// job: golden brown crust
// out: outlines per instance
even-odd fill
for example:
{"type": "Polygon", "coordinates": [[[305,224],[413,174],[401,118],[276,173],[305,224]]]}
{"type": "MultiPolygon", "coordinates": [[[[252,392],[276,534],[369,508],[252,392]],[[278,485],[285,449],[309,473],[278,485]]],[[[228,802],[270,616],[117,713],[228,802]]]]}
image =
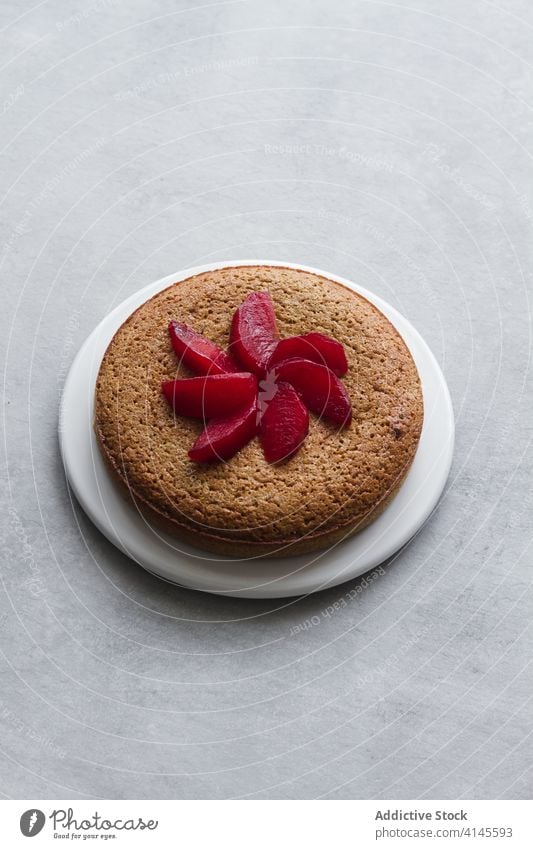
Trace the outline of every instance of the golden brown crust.
{"type": "Polygon", "coordinates": [[[219,554],[243,557],[301,553],[328,546],[365,527],[378,515],[398,490],[414,458],[422,426],[423,402],[418,374],[410,354],[396,330],[372,304],[343,285],[307,272],[274,266],[242,266],[204,273],[173,285],[140,306],[117,331],[104,356],[97,381],[95,427],[99,446],[115,480],[145,516],[176,537],[219,554]],[[318,330],[339,340],[345,347],[350,367],[344,380],[355,410],[351,429],[340,431],[312,416],[309,436],[295,457],[280,466],[268,466],[256,439],[227,463],[201,467],[188,461],[187,450],[202,427],[198,422],[173,417],[160,393],[161,380],[189,374],[176,364],[166,329],[171,317],[187,323],[220,345],[227,347],[231,315],[249,292],[268,288],[274,301],[281,337],[318,330]]]}

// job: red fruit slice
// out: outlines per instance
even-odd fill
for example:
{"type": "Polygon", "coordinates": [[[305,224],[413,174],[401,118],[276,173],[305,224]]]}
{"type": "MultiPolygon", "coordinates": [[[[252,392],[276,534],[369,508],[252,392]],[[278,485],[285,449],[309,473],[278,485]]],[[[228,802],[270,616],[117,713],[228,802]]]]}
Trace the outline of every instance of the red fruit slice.
{"type": "Polygon", "coordinates": [[[212,375],[225,373],[240,372],[239,368],[231,356],[210,341],[203,337],[187,325],[176,321],[170,321],[168,328],[173,348],[181,363],[199,374],[207,374],[212,375]]]}
{"type": "Polygon", "coordinates": [[[261,376],[265,373],[267,363],[276,345],[278,337],[274,308],[269,292],[264,291],[251,293],[236,311],[233,317],[230,338],[231,349],[232,353],[242,364],[245,368],[261,376]]]}
{"type": "Polygon", "coordinates": [[[298,449],[308,434],[309,414],[293,387],[287,383],[280,382],[277,387],[277,391],[273,399],[269,402],[261,419],[260,430],[260,437],[265,459],[271,464],[291,457],[298,449]]]}
{"type": "Polygon", "coordinates": [[[320,416],[340,425],[349,426],[352,418],[351,402],[344,386],[331,370],[320,364],[301,358],[295,358],[284,361],[275,367],[278,380],[285,381],[291,384],[297,391],[308,408],[320,416]]]}
{"type": "Polygon", "coordinates": [[[162,391],[168,402],[173,408],[176,414],[190,417],[201,418],[223,417],[231,414],[247,405],[255,398],[257,391],[257,381],[255,375],[248,373],[233,373],[204,376],[180,380],[162,382],[162,391]]]}
{"type": "Polygon", "coordinates": [[[344,347],[338,341],[318,332],[312,332],[307,334],[283,339],[279,341],[269,361],[268,369],[288,358],[303,358],[326,366],[338,376],[341,377],[346,374],[348,367],[344,347]]]}
{"type": "Polygon", "coordinates": [[[199,436],[188,453],[191,460],[195,462],[211,462],[229,459],[248,443],[257,433],[257,400],[255,396],[253,401],[240,411],[229,417],[212,419],[199,436]]]}

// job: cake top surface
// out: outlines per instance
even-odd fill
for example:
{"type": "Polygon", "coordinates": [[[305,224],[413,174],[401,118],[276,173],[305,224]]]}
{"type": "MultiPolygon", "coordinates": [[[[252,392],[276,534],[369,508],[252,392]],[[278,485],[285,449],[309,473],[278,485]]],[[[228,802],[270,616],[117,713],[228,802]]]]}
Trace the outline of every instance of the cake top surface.
{"type": "Polygon", "coordinates": [[[206,534],[253,541],[289,541],[307,534],[324,533],[365,516],[389,496],[411,463],[418,443],[423,417],[422,393],[415,364],[401,337],[379,310],[349,288],[313,273],[275,266],[239,266],[210,271],[174,284],[140,306],[117,331],[104,356],[97,382],[95,423],[100,445],[117,474],[135,497],[167,519],[206,534]],[[345,348],[349,368],[342,380],[351,398],[354,416],[350,429],[341,429],[312,415],[307,438],[293,458],[279,465],[267,464],[257,438],[227,462],[207,465],[191,463],[187,451],[202,429],[202,422],[174,416],[160,391],[162,381],[192,376],[183,366],[179,366],[166,330],[170,319],[180,320],[223,348],[228,346],[231,317],[247,294],[268,289],[274,302],[280,338],[318,331],[339,341],[345,348]]]}

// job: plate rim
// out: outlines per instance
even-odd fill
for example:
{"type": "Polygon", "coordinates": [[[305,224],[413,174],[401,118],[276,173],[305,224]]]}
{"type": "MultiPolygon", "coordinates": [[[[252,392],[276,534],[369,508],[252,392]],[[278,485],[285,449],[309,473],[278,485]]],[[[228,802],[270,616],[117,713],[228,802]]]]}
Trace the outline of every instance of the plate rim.
{"type": "MultiPolygon", "coordinates": [[[[455,426],[451,397],[442,371],[433,353],[421,335],[408,319],[384,299],[349,279],[311,266],[284,261],[251,259],[247,260],[224,260],[186,268],[147,284],[121,301],[106,314],[82,343],[70,367],[62,392],[59,419],[59,433],[60,451],[68,483],[81,507],[100,532],[121,551],[150,573],[172,584],[213,594],[244,598],[278,598],[306,595],[344,583],[375,568],[405,546],[423,526],[436,508],[445,486],[453,458],[455,426]],[[420,358],[424,355],[436,378],[441,403],[446,410],[445,456],[440,457],[439,482],[413,522],[406,521],[403,532],[396,531],[395,541],[387,553],[376,558],[368,556],[364,568],[356,567],[349,571],[335,572],[329,580],[306,581],[300,569],[270,583],[228,589],[198,585],[174,573],[173,577],[134,553],[123,543],[112,525],[103,521],[91,505],[74,469],[76,458],[72,456],[68,442],[66,418],[74,377],[88,354],[91,366],[90,401],[89,442],[93,459],[95,442],[92,424],[93,401],[96,377],[104,352],[116,331],[132,312],[152,297],[175,283],[205,272],[225,268],[257,265],[289,268],[309,272],[342,284],[364,297],[385,314],[407,346],[420,373],[420,358]],[[95,348],[102,347],[102,333],[105,344],[95,368],[95,348]]],[[[381,515],[363,531],[326,550],[271,560],[255,559],[250,562],[266,563],[283,560],[294,563],[310,557],[309,567],[324,555],[351,546],[356,548],[366,531],[388,514],[409,478],[410,471],[397,493],[381,515]]],[[[196,571],[203,561],[217,561],[217,577],[221,578],[220,565],[225,562],[231,564],[249,562],[249,558],[221,558],[179,543],[186,549],[174,551],[173,559],[177,562],[187,556],[196,558],[196,571]]],[[[429,426],[426,416],[426,401],[424,397],[424,424],[415,459],[419,452],[425,427],[429,426]]],[[[139,519],[139,515],[123,496],[119,496],[126,508],[139,519]]],[[[158,539],[179,542],[157,529],[158,539]]],[[[96,484],[100,475],[92,464],[96,484]]],[[[421,375],[423,394],[425,388],[421,375]]]]}

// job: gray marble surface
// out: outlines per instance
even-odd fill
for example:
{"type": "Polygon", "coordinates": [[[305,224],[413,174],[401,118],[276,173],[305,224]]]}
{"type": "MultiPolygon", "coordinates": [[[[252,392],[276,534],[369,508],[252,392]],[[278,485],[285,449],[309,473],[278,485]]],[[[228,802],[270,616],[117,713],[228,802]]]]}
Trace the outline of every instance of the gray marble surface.
{"type": "Polygon", "coordinates": [[[528,0],[383,2],[364,0],[186,2],[96,0],[88,2],[5,0],[0,10],[2,142],[0,228],[4,378],[0,696],[0,791],[5,797],[224,798],[526,798],[531,791],[531,557],[531,454],[525,454],[533,427],[527,402],[533,203],[531,194],[533,10],[528,0]],[[432,520],[366,589],[349,595],[360,580],[311,598],[266,602],[222,599],[171,588],[135,567],[94,529],[68,493],[58,452],[57,409],[66,373],[82,340],[113,306],[145,284],[182,268],[212,260],[259,257],[311,264],[351,278],[389,300],[413,322],[433,349],[449,381],[457,422],[456,452],[448,488],[432,520]]]}

